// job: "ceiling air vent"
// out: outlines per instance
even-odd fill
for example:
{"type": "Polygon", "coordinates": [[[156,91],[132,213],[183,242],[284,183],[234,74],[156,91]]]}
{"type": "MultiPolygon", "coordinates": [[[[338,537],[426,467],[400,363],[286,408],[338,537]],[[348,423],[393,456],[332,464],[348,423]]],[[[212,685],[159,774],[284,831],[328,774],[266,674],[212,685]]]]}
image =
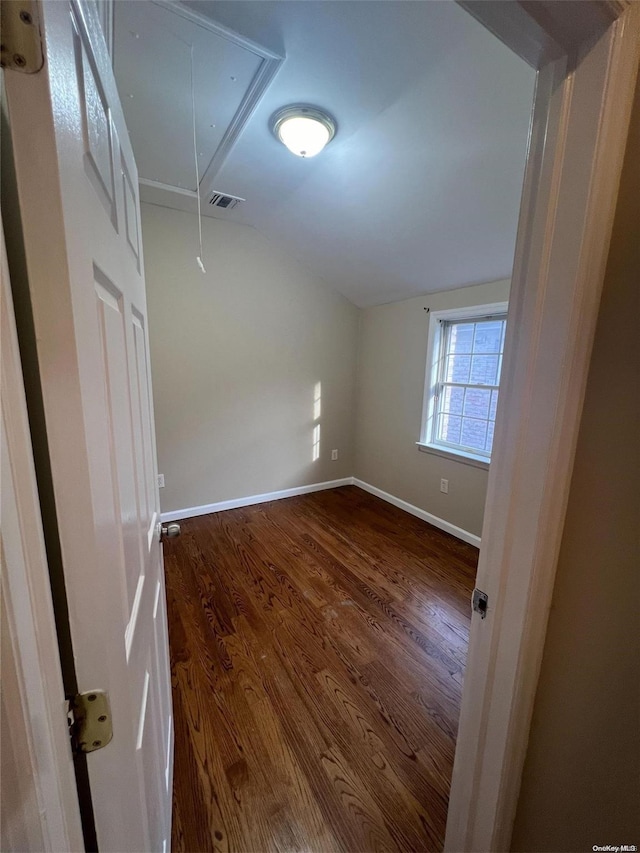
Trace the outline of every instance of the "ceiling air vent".
{"type": "Polygon", "coordinates": [[[210,206],[226,210],[230,210],[237,206],[240,203],[245,201],[245,199],[220,192],[214,191],[211,195],[208,202],[210,206]]]}

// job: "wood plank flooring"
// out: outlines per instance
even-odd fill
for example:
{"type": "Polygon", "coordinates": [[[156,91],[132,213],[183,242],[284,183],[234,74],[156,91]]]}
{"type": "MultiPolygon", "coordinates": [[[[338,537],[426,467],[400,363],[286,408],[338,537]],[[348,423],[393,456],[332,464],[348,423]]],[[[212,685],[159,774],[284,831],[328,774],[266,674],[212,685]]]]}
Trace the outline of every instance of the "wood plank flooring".
{"type": "Polygon", "coordinates": [[[182,521],[182,536],[165,544],[175,730],[173,849],[177,851],[230,851],[246,853],[273,851],[434,851],[442,849],[469,626],[469,601],[475,578],[477,550],[357,488],[347,487],[182,521]]]}

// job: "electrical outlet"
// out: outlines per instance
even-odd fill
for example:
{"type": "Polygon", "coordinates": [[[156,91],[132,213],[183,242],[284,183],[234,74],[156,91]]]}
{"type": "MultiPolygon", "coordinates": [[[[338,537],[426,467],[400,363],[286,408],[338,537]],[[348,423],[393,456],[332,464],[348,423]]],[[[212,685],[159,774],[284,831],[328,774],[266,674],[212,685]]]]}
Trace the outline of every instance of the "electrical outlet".
{"type": "Polygon", "coordinates": [[[443,493],[448,494],[449,490],[449,480],[447,479],[442,478],[440,482],[440,491],[443,493]]]}
{"type": "Polygon", "coordinates": [[[332,461],[334,461],[338,460],[338,449],[333,449],[331,453],[331,457],[332,461]]]}
{"type": "Polygon", "coordinates": [[[158,487],[160,488],[164,488],[165,486],[165,481],[164,474],[158,474],[157,477],[158,487]]]}

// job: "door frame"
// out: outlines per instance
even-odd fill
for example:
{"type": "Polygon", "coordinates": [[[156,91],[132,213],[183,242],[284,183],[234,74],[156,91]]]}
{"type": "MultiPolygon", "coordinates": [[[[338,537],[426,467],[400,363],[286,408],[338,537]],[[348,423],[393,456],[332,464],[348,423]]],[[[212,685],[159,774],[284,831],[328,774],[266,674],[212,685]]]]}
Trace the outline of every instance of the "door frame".
{"type": "Polygon", "coordinates": [[[15,815],[5,803],[3,821],[12,821],[12,826],[29,839],[30,849],[43,849],[47,851],[82,850],[84,846],[72,753],[67,723],[66,706],[31,441],[2,222],[0,217],[0,255],[2,288],[0,297],[2,417],[0,426],[2,450],[1,479],[2,553],[1,587],[3,626],[3,657],[11,661],[12,676],[2,701],[3,721],[14,737],[25,739],[20,745],[21,756],[29,756],[18,769],[19,777],[13,780],[17,791],[15,815]]]}
{"type": "Polygon", "coordinates": [[[592,0],[578,4],[543,1],[462,0],[459,4],[538,71],[511,289],[505,358],[476,585],[490,596],[487,618],[473,615],[449,805],[445,852],[509,850],[543,652],[581,414],[627,135],[640,50],[640,4],[625,0],[592,0]]]}

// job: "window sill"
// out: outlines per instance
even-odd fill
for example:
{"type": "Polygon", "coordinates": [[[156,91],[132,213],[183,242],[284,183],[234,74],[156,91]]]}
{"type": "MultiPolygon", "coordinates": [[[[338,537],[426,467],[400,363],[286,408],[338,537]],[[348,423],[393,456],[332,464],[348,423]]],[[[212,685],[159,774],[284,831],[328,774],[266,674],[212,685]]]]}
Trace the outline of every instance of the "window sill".
{"type": "Polygon", "coordinates": [[[443,457],[451,460],[483,469],[488,471],[490,462],[485,458],[460,450],[454,450],[435,445],[422,442],[415,442],[420,451],[443,457]]]}

